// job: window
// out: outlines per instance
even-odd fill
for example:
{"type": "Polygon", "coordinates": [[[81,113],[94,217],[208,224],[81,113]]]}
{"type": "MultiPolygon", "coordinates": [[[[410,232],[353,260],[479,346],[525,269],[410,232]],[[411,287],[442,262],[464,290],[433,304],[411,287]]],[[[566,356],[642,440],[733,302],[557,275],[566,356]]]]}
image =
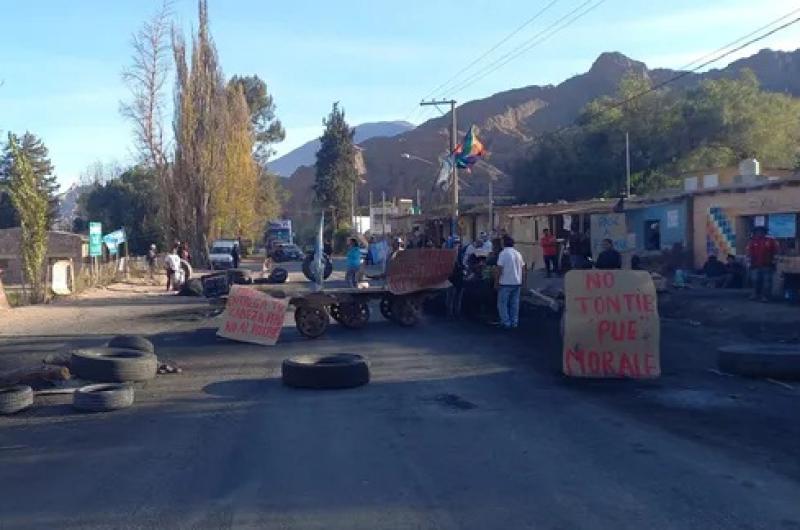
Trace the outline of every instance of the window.
{"type": "Polygon", "coordinates": [[[660,224],[660,220],[645,220],[644,235],[644,250],[661,250],[660,224]]]}

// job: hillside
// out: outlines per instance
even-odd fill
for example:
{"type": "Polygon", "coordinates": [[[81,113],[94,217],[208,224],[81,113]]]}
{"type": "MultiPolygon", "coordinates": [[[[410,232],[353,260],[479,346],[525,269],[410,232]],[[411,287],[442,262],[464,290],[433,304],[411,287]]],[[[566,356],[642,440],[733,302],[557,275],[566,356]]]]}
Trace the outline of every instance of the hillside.
{"type": "MultiPolygon", "coordinates": [[[[675,76],[678,72],[666,69],[649,69],[645,64],[615,52],[601,54],[586,73],[575,76],[557,85],[531,86],[501,92],[486,98],[465,103],[458,107],[459,136],[463,134],[466,127],[474,122],[480,129],[480,136],[490,153],[489,162],[506,172],[523,156],[537,135],[573,123],[587,103],[601,96],[613,94],[624,75],[630,71],[644,72],[656,84],[675,76]]],[[[448,145],[449,115],[426,121],[414,129],[390,138],[373,138],[362,142],[367,170],[368,184],[361,187],[359,199],[363,205],[369,190],[379,195],[384,190],[388,196],[413,196],[417,187],[429,195],[436,169],[425,163],[403,158],[402,153],[411,153],[421,158],[435,161],[448,145]]],[[[766,90],[800,95],[800,50],[793,52],[763,50],[753,56],[733,62],[724,68],[703,73],[686,75],[674,87],[691,87],[703,80],[736,77],[743,68],[752,69],[766,90]]],[[[287,209],[291,212],[309,211],[311,198],[310,187],[313,181],[313,167],[300,167],[286,183],[292,197],[287,209]]],[[[463,191],[465,196],[486,194],[488,176],[479,166],[471,175],[464,175],[463,179],[468,186],[463,191]]],[[[503,178],[494,186],[497,195],[511,193],[511,178],[503,178]]]]}
{"type": "MultiPolygon", "coordinates": [[[[319,139],[314,139],[267,164],[270,170],[279,176],[290,177],[300,166],[315,164],[315,155],[320,146],[319,139]]],[[[413,129],[415,125],[402,121],[394,121],[390,122],[376,122],[360,124],[355,127],[355,143],[361,143],[371,138],[382,137],[391,137],[413,129]]]]}

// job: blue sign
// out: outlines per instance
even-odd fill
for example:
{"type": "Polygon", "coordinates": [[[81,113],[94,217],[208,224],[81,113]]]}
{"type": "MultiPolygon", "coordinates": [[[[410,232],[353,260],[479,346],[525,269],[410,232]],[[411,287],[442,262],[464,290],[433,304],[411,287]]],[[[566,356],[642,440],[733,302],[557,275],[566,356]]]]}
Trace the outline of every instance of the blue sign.
{"type": "Polygon", "coordinates": [[[796,238],[796,214],[788,213],[784,213],[782,214],[770,214],[768,217],[768,223],[769,235],[775,238],[796,238]]]}
{"type": "Polygon", "coordinates": [[[113,255],[117,254],[118,246],[126,241],[126,235],[124,229],[119,229],[103,236],[103,241],[109,249],[109,254],[113,255]]]}

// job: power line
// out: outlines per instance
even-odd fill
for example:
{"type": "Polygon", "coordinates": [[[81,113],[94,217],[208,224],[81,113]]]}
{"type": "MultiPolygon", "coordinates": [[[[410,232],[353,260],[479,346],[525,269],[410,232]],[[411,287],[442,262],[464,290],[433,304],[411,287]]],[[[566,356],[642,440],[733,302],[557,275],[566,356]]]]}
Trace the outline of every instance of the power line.
{"type": "Polygon", "coordinates": [[[435,94],[449,85],[462,74],[469,70],[519,33],[528,26],[539,18],[560,0],[552,0],[546,5],[514,30],[481,55],[468,64],[447,80],[432,90],[422,98],[423,100],[435,95],[435,94]]]}
{"type": "Polygon", "coordinates": [[[584,9],[587,5],[591,4],[593,0],[585,0],[583,3],[554,22],[549,26],[487,66],[482,70],[465,80],[462,84],[455,87],[452,93],[454,95],[460,92],[524,54],[568,27],[581,18],[603,4],[607,0],[600,0],[586,9],[584,9]]]}

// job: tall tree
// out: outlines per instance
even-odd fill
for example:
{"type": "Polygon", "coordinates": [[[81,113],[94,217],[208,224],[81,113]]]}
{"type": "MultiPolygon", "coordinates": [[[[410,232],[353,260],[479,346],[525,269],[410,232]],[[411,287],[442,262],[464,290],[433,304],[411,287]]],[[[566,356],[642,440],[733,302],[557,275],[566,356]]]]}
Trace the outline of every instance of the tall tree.
{"type": "Polygon", "coordinates": [[[41,139],[29,132],[25,132],[21,137],[10,134],[3,156],[0,160],[0,227],[19,226],[20,218],[9,196],[2,198],[8,191],[1,191],[7,189],[12,178],[12,169],[15,163],[15,152],[21,153],[29,163],[39,189],[47,198],[48,204],[46,222],[48,228],[53,226],[58,217],[59,203],[57,195],[59,188],[53,165],[50,160],[48,150],[41,139]],[[12,143],[16,146],[13,150],[12,143]]]}
{"type": "Polygon", "coordinates": [[[227,91],[227,120],[225,133],[224,168],[219,181],[215,183],[213,195],[214,236],[254,237],[261,227],[258,221],[259,185],[259,168],[253,157],[254,134],[250,121],[250,114],[241,85],[237,84],[229,84],[227,91]]]}
{"type": "Polygon", "coordinates": [[[320,138],[320,148],[316,154],[316,176],[313,188],[317,205],[322,208],[331,210],[333,228],[339,228],[341,214],[347,211],[350,205],[352,187],[355,183],[358,176],[355,164],[356,149],[354,143],[355,130],[346,123],[344,110],[335,102],[328,117],[322,120],[326,130],[320,138]]]}
{"type": "Polygon", "coordinates": [[[265,168],[270,157],[275,154],[274,145],[281,142],[285,139],[285,130],[276,115],[276,107],[273,96],[269,93],[266,83],[257,75],[250,76],[234,76],[229,82],[229,87],[240,86],[246,99],[249,110],[255,138],[255,146],[254,155],[259,165],[265,168]]]}
{"type": "Polygon", "coordinates": [[[215,185],[224,178],[225,156],[224,152],[227,105],[225,87],[214,44],[210,34],[207,4],[206,0],[198,0],[199,22],[197,34],[193,36],[191,62],[187,63],[185,41],[173,32],[173,52],[177,69],[174,128],[175,146],[173,170],[167,191],[170,195],[170,208],[175,217],[173,221],[175,234],[182,239],[188,239],[200,264],[208,264],[208,245],[213,222],[212,197],[215,185]]]}
{"type": "Polygon", "coordinates": [[[33,303],[38,303],[44,300],[45,292],[43,269],[46,254],[49,204],[49,195],[35,169],[35,165],[13,134],[9,134],[7,149],[9,155],[8,176],[8,193],[19,218],[21,230],[21,250],[22,266],[26,283],[30,288],[30,298],[33,303]]]}

